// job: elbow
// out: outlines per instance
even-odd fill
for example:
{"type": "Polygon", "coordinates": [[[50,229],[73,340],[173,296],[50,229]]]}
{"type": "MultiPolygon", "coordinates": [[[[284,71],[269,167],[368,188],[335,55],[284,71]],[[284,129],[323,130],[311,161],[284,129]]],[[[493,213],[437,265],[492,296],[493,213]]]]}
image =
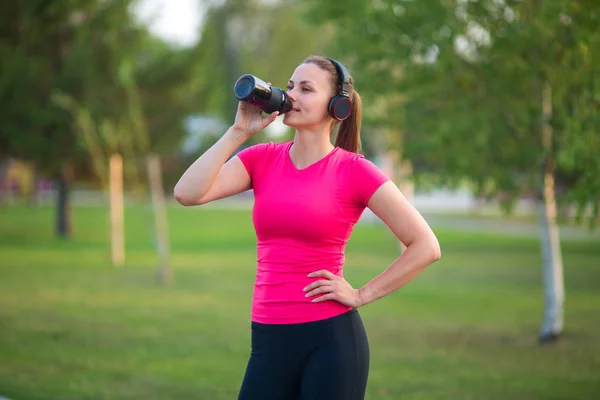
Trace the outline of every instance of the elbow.
{"type": "Polygon", "coordinates": [[[415,248],[419,248],[418,252],[423,262],[424,268],[432,264],[437,261],[441,259],[441,248],[438,239],[432,231],[429,235],[423,235],[415,244],[415,248]]]}
{"type": "Polygon", "coordinates": [[[180,204],[187,207],[188,206],[192,206],[196,204],[197,203],[193,202],[191,198],[184,193],[181,189],[176,186],[173,193],[175,200],[180,204]]]}
{"type": "Polygon", "coordinates": [[[436,236],[432,233],[429,235],[423,235],[417,240],[411,243],[405,244],[408,248],[413,248],[415,252],[418,256],[421,262],[423,269],[437,261],[441,258],[441,248],[438,240],[436,236]]]}
{"type": "Polygon", "coordinates": [[[434,234],[430,242],[430,250],[429,252],[431,260],[431,263],[438,261],[441,257],[441,248],[438,240],[434,234]]]}
{"type": "Polygon", "coordinates": [[[185,206],[189,206],[190,205],[188,201],[186,201],[185,197],[180,194],[181,193],[175,192],[174,193],[174,197],[177,202],[181,205],[185,206]]]}

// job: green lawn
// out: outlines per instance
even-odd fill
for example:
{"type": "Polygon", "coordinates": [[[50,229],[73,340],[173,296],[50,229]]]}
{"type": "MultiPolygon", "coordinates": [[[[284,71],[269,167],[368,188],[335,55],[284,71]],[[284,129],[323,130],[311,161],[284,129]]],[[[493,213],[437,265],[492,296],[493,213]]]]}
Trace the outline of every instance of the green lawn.
{"type": "MultiPolygon", "coordinates": [[[[76,207],[73,241],[59,241],[52,236],[53,215],[52,208],[0,207],[0,394],[16,400],[71,399],[235,399],[249,353],[249,316],[255,257],[255,241],[249,212],[169,208],[172,259],[175,281],[168,287],[162,287],[153,279],[157,261],[151,241],[151,215],[146,207],[126,209],[127,263],[123,269],[112,268],[109,261],[106,208],[76,207]]],[[[367,399],[591,399],[600,397],[600,242],[563,242],[567,294],[565,335],[555,345],[539,346],[536,338],[542,315],[541,266],[538,240],[443,230],[437,231],[442,247],[443,257],[407,287],[360,310],[370,338],[372,359],[367,399]]],[[[347,249],[346,278],[358,287],[385,268],[396,257],[396,243],[384,227],[361,225],[356,229],[347,249]]]]}

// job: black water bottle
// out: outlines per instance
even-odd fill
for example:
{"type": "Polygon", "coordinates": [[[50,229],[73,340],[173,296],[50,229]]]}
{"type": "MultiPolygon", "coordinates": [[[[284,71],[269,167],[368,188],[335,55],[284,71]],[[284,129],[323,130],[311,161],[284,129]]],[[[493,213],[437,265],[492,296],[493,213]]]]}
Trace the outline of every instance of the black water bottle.
{"type": "Polygon", "coordinates": [[[262,80],[250,74],[246,74],[239,77],[234,86],[234,90],[235,96],[238,100],[250,103],[260,108],[266,113],[270,114],[277,111],[281,114],[288,112],[292,109],[292,105],[286,92],[279,88],[270,86],[262,80]]]}

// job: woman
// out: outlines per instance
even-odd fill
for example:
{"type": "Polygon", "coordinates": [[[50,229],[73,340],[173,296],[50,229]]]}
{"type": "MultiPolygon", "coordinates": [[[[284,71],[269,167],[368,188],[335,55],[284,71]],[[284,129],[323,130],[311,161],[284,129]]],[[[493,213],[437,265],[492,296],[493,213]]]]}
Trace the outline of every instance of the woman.
{"type": "Polygon", "coordinates": [[[366,334],[357,309],[391,293],[408,283],[427,266],[440,258],[440,249],[437,239],[426,222],[382,171],[358,153],[360,148],[361,101],[353,82],[342,64],[332,59],[310,56],[294,72],[286,89],[293,109],[284,114],[283,122],[296,130],[293,141],[279,144],[272,143],[250,146],[231,158],[235,150],[249,138],[274,121],[278,112],[264,118],[260,109],[247,103],[239,103],[235,122],[217,142],[189,167],[175,187],[175,197],[183,206],[199,205],[252,189],[255,197],[253,219],[258,241],[258,264],[252,304],[252,349],[238,400],[285,400],[355,400],[364,398],[369,368],[369,348],[366,334]],[[366,207],[372,210],[406,246],[406,250],[388,268],[360,289],[354,288],[343,278],[344,250],[353,227],[366,207]],[[335,147],[330,140],[337,127],[335,147]]]}

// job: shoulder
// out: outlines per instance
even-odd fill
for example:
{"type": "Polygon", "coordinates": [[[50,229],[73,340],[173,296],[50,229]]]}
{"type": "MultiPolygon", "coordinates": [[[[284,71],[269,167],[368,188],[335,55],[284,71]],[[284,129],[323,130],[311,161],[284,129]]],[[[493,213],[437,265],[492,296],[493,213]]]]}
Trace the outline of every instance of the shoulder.
{"type": "Polygon", "coordinates": [[[343,171],[345,185],[348,192],[354,200],[365,206],[367,205],[370,198],[377,189],[384,183],[391,180],[389,176],[373,162],[367,159],[364,155],[350,152],[340,149],[340,167],[343,171]]]}
{"type": "Polygon", "coordinates": [[[276,143],[270,142],[251,145],[240,151],[235,155],[239,158],[246,168],[249,174],[264,172],[272,162],[277,159],[281,159],[290,142],[276,143]]]}
{"type": "Polygon", "coordinates": [[[340,167],[341,167],[349,171],[356,171],[373,170],[373,169],[380,170],[373,162],[368,159],[362,154],[351,152],[340,148],[338,151],[338,157],[340,161],[340,167]]]}
{"type": "Polygon", "coordinates": [[[350,162],[365,158],[364,155],[357,153],[352,152],[338,147],[337,150],[338,157],[339,157],[345,161],[350,162]]]}
{"type": "Polygon", "coordinates": [[[246,154],[261,155],[265,155],[270,153],[274,153],[283,152],[289,146],[290,142],[277,143],[270,141],[270,142],[251,145],[239,151],[236,155],[241,155],[242,157],[246,154]]]}
{"type": "Polygon", "coordinates": [[[237,152],[235,156],[239,157],[245,164],[247,164],[256,160],[264,160],[273,156],[274,155],[283,153],[289,144],[289,142],[280,143],[276,143],[272,142],[262,143],[251,145],[237,152]]]}

